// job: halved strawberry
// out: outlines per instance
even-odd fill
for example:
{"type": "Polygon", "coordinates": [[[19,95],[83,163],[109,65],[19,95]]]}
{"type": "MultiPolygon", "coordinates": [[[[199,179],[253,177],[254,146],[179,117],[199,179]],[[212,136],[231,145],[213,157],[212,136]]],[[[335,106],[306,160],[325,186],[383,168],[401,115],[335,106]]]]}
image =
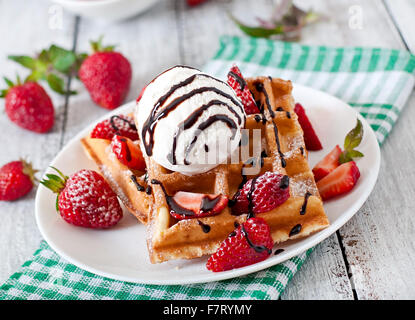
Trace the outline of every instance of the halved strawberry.
{"type": "Polygon", "coordinates": [[[170,210],[171,208],[170,214],[175,218],[179,220],[194,218],[200,218],[208,216],[212,216],[217,214],[221,212],[227,205],[228,201],[227,197],[223,195],[217,195],[197,193],[178,191],[172,198],[171,196],[169,200],[170,210]]]}
{"type": "Polygon", "coordinates": [[[115,115],[97,124],[91,133],[91,138],[96,138],[110,140],[117,134],[128,138],[134,141],[138,139],[138,133],[133,118],[129,116],[121,115],[115,115]]]}
{"type": "Polygon", "coordinates": [[[249,219],[241,225],[240,225],[224,240],[219,248],[209,259],[206,265],[207,269],[216,272],[225,271],[250,265],[264,260],[270,256],[273,245],[273,241],[270,232],[270,228],[263,218],[254,217],[249,219]]]}
{"type": "Polygon", "coordinates": [[[246,114],[255,114],[260,112],[260,111],[247,85],[245,80],[242,75],[238,67],[235,64],[230,70],[228,74],[228,78],[227,82],[232,88],[235,92],[237,96],[241,99],[246,114]]]}
{"type": "Polygon", "coordinates": [[[272,172],[267,172],[257,178],[248,180],[243,186],[235,195],[233,199],[232,212],[233,214],[238,215],[247,213],[250,214],[256,214],[270,211],[285,202],[290,197],[289,188],[289,177],[285,175],[279,174],[272,172]]]}
{"type": "Polygon", "coordinates": [[[355,162],[354,161],[350,161],[339,166],[326,176],[316,183],[321,197],[323,200],[327,200],[339,195],[344,194],[350,191],[355,185],[360,176],[360,172],[355,162]]]}
{"type": "Polygon", "coordinates": [[[118,160],[129,168],[137,170],[144,171],[146,166],[142,153],[138,145],[136,144],[129,138],[117,135],[113,136],[111,144],[112,151],[116,156],[118,160]]]}
{"type": "Polygon", "coordinates": [[[320,150],[323,148],[320,141],[313,128],[312,125],[307,116],[304,109],[301,104],[297,103],[296,102],[294,110],[298,117],[298,120],[304,133],[304,139],[307,150],[315,151],[320,150]]]}
{"type": "Polygon", "coordinates": [[[333,150],[329,153],[320,161],[316,164],[312,170],[314,175],[315,179],[316,182],[322,179],[323,178],[335,169],[340,165],[339,160],[342,151],[338,144],[336,145],[333,150]]]}

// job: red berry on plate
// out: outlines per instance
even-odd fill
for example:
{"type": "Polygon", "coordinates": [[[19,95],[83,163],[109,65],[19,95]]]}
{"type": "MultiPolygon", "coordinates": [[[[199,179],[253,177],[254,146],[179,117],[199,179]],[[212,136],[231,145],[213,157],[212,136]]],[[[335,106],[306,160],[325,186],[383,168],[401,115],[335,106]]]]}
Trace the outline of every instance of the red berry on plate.
{"type": "Polygon", "coordinates": [[[270,256],[273,245],[273,241],[270,232],[270,228],[264,219],[256,217],[249,219],[241,225],[239,226],[224,240],[219,248],[209,259],[206,266],[208,270],[215,272],[225,271],[250,265],[264,260],[270,256]]]}
{"type": "Polygon", "coordinates": [[[323,148],[319,139],[315,132],[311,123],[308,118],[304,109],[301,104],[297,103],[296,102],[294,110],[298,117],[298,120],[304,133],[304,139],[307,150],[314,151],[320,150],[323,148]]]}
{"type": "Polygon", "coordinates": [[[323,178],[335,169],[340,165],[339,160],[342,151],[338,144],[336,145],[333,150],[329,153],[321,160],[316,164],[312,170],[314,175],[315,179],[316,182],[322,179],[323,178]]]}
{"type": "Polygon", "coordinates": [[[36,180],[35,174],[38,170],[34,170],[31,164],[23,160],[20,160],[7,163],[0,168],[0,200],[11,201],[18,199],[22,197],[31,191],[36,180]]]}
{"type": "Polygon", "coordinates": [[[91,133],[91,138],[96,138],[110,140],[117,134],[128,138],[134,141],[138,140],[138,133],[133,118],[129,116],[121,115],[115,115],[108,119],[107,119],[97,124],[94,128],[91,133]]]}
{"type": "Polygon", "coordinates": [[[113,47],[102,48],[100,41],[96,42],[92,42],[94,53],[84,60],[79,70],[79,77],[87,89],[93,101],[99,105],[107,109],[113,109],[121,105],[129,91],[132,75],[132,69],[130,63],[121,53],[113,51],[113,47]]]}
{"type": "Polygon", "coordinates": [[[123,164],[132,169],[144,171],[146,166],[142,153],[138,144],[134,143],[131,139],[118,135],[114,135],[111,144],[112,151],[116,156],[119,161],[123,164]]]}
{"type": "Polygon", "coordinates": [[[119,203],[117,196],[103,177],[93,170],[81,170],[68,177],[64,175],[58,170],[54,168],[60,175],[50,174],[46,174],[47,179],[42,180],[41,183],[46,187],[58,194],[56,203],[57,209],[64,220],[69,223],[78,226],[90,228],[108,228],[115,225],[123,217],[123,212],[119,203]]]}
{"type": "Polygon", "coordinates": [[[245,114],[255,114],[260,112],[260,111],[252,95],[252,94],[247,86],[246,82],[241,73],[238,67],[235,64],[230,70],[228,74],[228,83],[232,88],[236,94],[241,100],[245,110],[245,114]]]}
{"type": "Polygon", "coordinates": [[[21,84],[19,78],[16,85],[9,80],[5,78],[5,79],[10,88],[1,91],[0,97],[5,97],[5,111],[10,120],[22,128],[39,133],[44,133],[49,131],[53,127],[54,121],[54,108],[51,99],[44,89],[37,82],[26,82],[21,84]]]}
{"type": "Polygon", "coordinates": [[[340,195],[347,193],[354,188],[360,176],[360,172],[355,162],[354,161],[350,161],[339,166],[326,176],[316,183],[321,197],[324,201],[340,195]]]}
{"type": "Polygon", "coordinates": [[[213,216],[218,214],[227,206],[228,202],[228,198],[223,195],[216,195],[178,191],[173,197],[169,197],[170,213],[173,217],[179,220],[195,218],[200,218],[208,216],[213,216]]]}
{"type": "Polygon", "coordinates": [[[290,197],[289,188],[289,178],[288,176],[272,172],[267,172],[256,178],[248,180],[243,186],[235,195],[232,201],[232,213],[238,215],[248,213],[256,214],[270,211],[285,202],[290,197]]]}

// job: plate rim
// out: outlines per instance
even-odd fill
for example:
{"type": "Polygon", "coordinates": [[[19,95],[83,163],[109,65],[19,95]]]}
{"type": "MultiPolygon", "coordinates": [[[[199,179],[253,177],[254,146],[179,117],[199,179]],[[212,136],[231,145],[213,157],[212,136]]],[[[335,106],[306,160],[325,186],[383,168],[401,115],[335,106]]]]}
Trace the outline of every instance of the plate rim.
{"type": "MultiPolygon", "coordinates": [[[[326,228],[298,241],[303,242],[299,247],[272,257],[261,262],[241,268],[217,273],[213,272],[209,274],[199,276],[199,279],[193,280],[182,280],[178,279],[162,280],[147,280],[144,278],[139,279],[132,277],[119,275],[100,270],[83,263],[74,257],[67,254],[57,246],[49,236],[40,221],[41,186],[37,189],[35,201],[35,216],[37,226],[43,238],[54,251],[70,263],[84,270],[100,276],[115,280],[139,284],[166,285],[176,285],[206,283],[230,279],[246,275],[266,269],[300,255],[319,244],[333,234],[353,217],[363,205],[371,194],[377,181],[381,163],[380,147],[374,132],[364,117],[346,102],[326,92],[296,83],[292,83],[295,90],[310,90],[327,96],[348,108],[350,108],[362,122],[365,128],[365,134],[369,134],[376,142],[375,155],[375,162],[373,166],[375,173],[371,178],[366,192],[366,196],[360,198],[337,219],[326,228]]],[[[98,123],[117,113],[123,112],[134,105],[136,101],[130,101],[100,117],[84,128],[67,142],[48,165],[48,168],[54,164],[57,160],[66,150],[71,145],[80,139],[98,123]]],[[[44,174],[49,170],[47,168],[44,174]]]]}

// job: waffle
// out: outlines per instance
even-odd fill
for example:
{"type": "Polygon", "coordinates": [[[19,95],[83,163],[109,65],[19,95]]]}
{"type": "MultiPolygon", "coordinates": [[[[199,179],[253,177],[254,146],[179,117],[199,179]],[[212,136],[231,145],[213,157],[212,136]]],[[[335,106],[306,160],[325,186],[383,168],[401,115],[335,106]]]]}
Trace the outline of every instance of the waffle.
{"type": "MultiPolygon", "coordinates": [[[[176,172],[169,171],[144,154],[147,166],[148,181],[152,183],[152,202],[147,225],[147,241],[151,263],[158,263],[173,259],[190,259],[213,253],[217,250],[223,240],[234,230],[236,225],[244,222],[247,218],[246,214],[238,216],[232,215],[231,210],[228,206],[219,215],[195,219],[176,220],[169,214],[168,197],[180,191],[209,194],[224,194],[231,200],[243,182],[269,171],[289,176],[290,185],[290,198],[281,205],[270,211],[255,215],[265,219],[271,228],[271,234],[275,243],[307,236],[328,226],[329,222],[323,208],[323,204],[307,161],[307,152],[303,138],[303,133],[294,110],[294,101],[291,94],[292,82],[268,77],[247,78],[247,84],[261,108],[261,114],[247,116],[246,127],[252,135],[255,128],[261,130],[263,156],[258,160],[262,166],[259,174],[242,176],[242,170],[248,166],[247,161],[234,164],[223,164],[205,173],[189,176],[176,172]]],[[[136,193],[136,197],[140,198],[143,193],[136,193]]]]}
{"type": "Polygon", "coordinates": [[[96,164],[101,173],[121,200],[125,207],[142,223],[147,223],[148,215],[154,198],[151,196],[149,186],[147,185],[145,172],[130,169],[117,160],[110,150],[111,141],[103,139],[92,138],[88,135],[80,140],[86,153],[96,164]]]}

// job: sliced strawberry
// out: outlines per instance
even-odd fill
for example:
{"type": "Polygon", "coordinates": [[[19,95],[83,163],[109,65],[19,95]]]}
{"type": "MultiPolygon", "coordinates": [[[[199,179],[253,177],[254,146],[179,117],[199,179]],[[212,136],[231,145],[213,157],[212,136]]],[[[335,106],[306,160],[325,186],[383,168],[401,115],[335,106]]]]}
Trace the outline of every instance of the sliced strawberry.
{"type": "Polygon", "coordinates": [[[307,150],[315,151],[320,150],[323,148],[320,141],[313,128],[312,125],[307,116],[304,109],[301,104],[297,103],[296,104],[294,110],[298,117],[298,120],[304,133],[304,139],[307,150]]]}
{"type": "Polygon", "coordinates": [[[216,195],[196,193],[189,192],[179,191],[173,197],[169,197],[169,204],[171,208],[170,214],[175,218],[179,220],[194,218],[200,218],[208,216],[212,216],[217,214],[221,212],[227,205],[228,201],[227,197],[223,195],[216,195]]]}
{"type": "Polygon", "coordinates": [[[241,225],[236,228],[222,243],[218,250],[210,257],[206,265],[207,269],[216,272],[225,271],[250,265],[264,260],[270,256],[273,245],[273,241],[270,232],[270,228],[264,219],[256,217],[249,219],[241,225]]]}
{"type": "Polygon", "coordinates": [[[232,88],[236,94],[241,100],[245,110],[245,114],[255,114],[261,112],[256,104],[254,99],[238,67],[235,64],[230,70],[228,74],[228,83],[232,88]]]}
{"type": "Polygon", "coordinates": [[[360,172],[355,162],[354,161],[350,161],[339,166],[326,176],[316,183],[320,194],[323,200],[327,200],[339,195],[344,194],[352,190],[360,176],[360,172]]]}
{"type": "Polygon", "coordinates": [[[238,215],[247,213],[256,214],[270,211],[285,202],[290,197],[289,188],[289,180],[288,176],[271,172],[267,172],[262,175],[254,179],[248,180],[243,186],[235,195],[232,201],[232,213],[238,215]],[[255,186],[251,186],[253,182],[255,186]]]}
{"type": "Polygon", "coordinates": [[[114,137],[115,134],[126,137],[134,141],[138,139],[138,133],[133,118],[129,116],[121,115],[115,115],[110,118],[103,121],[97,124],[91,133],[91,138],[96,138],[110,140],[114,137]]]}
{"type": "Polygon", "coordinates": [[[116,156],[118,160],[129,168],[137,170],[144,171],[146,166],[142,153],[138,145],[136,144],[129,138],[117,135],[114,135],[111,143],[111,147],[113,152],[116,156]]]}
{"type": "Polygon", "coordinates": [[[340,165],[339,160],[342,151],[338,144],[336,145],[334,149],[328,154],[319,162],[314,166],[313,171],[312,169],[315,179],[316,182],[322,179],[323,178],[335,169],[340,165]]]}

